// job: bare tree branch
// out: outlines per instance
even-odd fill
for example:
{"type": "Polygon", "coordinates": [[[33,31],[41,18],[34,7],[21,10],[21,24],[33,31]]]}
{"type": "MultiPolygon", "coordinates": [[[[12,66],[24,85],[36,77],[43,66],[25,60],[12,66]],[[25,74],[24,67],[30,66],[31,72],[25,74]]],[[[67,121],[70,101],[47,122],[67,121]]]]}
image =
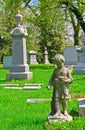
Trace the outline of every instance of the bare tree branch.
{"type": "Polygon", "coordinates": [[[31,0],[23,0],[24,3],[25,1],[25,6],[29,6],[27,5],[29,4],[31,0]]]}
{"type": "Polygon", "coordinates": [[[66,5],[66,7],[74,13],[76,17],[80,24],[80,25],[84,32],[85,32],[85,22],[84,22],[82,14],[80,12],[77,7],[76,7],[72,4],[68,2],[62,2],[62,4],[66,5]]]}

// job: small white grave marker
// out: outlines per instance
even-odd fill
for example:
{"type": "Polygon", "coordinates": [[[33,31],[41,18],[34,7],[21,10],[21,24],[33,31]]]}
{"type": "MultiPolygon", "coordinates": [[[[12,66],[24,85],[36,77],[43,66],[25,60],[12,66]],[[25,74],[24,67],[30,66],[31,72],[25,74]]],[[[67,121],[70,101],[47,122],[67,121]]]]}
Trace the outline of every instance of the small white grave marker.
{"type": "Polygon", "coordinates": [[[24,89],[40,89],[41,87],[41,85],[39,84],[25,84],[23,88],[24,89]]]}
{"type": "Polygon", "coordinates": [[[32,103],[44,101],[50,101],[52,99],[46,98],[48,99],[42,98],[37,98],[39,99],[32,98],[31,98],[27,99],[27,101],[28,103],[32,103]]]}

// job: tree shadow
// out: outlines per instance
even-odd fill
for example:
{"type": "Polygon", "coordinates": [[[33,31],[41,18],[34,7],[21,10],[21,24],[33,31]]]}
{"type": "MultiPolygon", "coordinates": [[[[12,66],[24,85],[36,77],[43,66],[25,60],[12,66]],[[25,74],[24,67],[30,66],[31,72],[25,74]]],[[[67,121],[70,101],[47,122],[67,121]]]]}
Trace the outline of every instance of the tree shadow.
{"type": "Polygon", "coordinates": [[[79,112],[77,110],[73,110],[73,108],[70,113],[70,115],[74,117],[74,116],[78,117],[79,116],[79,112]]]}
{"type": "Polygon", "coordinates": [[[2,84],[6,82],[6,80],[0,80],[0,84],[2,84]]]}

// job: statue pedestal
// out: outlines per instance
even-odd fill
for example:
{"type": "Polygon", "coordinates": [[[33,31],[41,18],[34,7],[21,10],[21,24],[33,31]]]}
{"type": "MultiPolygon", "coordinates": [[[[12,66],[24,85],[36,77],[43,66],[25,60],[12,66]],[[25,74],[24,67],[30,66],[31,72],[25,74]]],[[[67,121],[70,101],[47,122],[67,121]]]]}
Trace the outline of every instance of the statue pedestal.
{"type": "Polygon", "coordinates": [[[66,116],[61,113],[59,116],[55,116],[54,114],[54,116],[50,115],[48,115],[48,121],[49,123],[53,122],[64,121],[72,121],[73,120],[72,116],[68,115],[66,116]]]}

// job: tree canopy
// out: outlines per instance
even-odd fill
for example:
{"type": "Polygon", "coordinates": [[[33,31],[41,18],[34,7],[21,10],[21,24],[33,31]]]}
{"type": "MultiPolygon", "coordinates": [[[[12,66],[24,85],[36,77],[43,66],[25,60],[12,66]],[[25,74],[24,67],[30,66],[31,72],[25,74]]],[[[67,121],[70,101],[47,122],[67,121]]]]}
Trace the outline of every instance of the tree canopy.
{"type": "Polygon", "coordinates": [[[39,8],[40,14],[37,18],[37,24],[40,29],[40,43],[39,41],[40,46],[40,50],[42,54],[42,59],[44,54],[45,48],[45,47],[47,48],[49,55],[50,62],[53,62],[53,58],[56,53],[62,53],[62,49],[65,43],[65,22],[63,17],[63,13],[61,9],[58,8],[55,10],[54,6],[58,6],[56,5],[58,4],[51,1],[47,0],[46,1],[40,0],[40,3],[39,8]]]}
{"type": "Polygon", "coordinates": [[[65,40],[65,22],[68,21],[72,23],[74,31],[74,45],[79,45],[79,32],[81,27],[84,33],[85,31],[85,21],[84,16],[85,4],[84,0],[43,0],[39,0],[38,5],[36,6],[30,6],[30,4],[31,0],[3,0],[1,1],[0,2],[0,7],[1,5],[0,12],[1,17],[0,24],[0,29],[1,27],[0,34],[0,54],[1,52],[0,60],[3,55],[11,54],[11,40],[10,33],[11,29],[15,27],[15,21],[14,17],[18,10],[20,10],[21,13],[24,17],[24,23],[28,24],[27,25],[28,35],[29,33],[27,40],[27,45],[28,50],[31,48],[39,50],[39,56],[41,56],[40,59],[43,59],[43,56],[45,49],[46,46],[49,54],[49,58],[52,63],[53,59],[53,58],[55,54],[56,53],[61,53],[62,51],[63,46],[64,46],[66,41],[65,40]],[[36,45],[38,45],[38,48],[36,48],[36,45]],[[40,50],[39,48],[40,45],[40,50]],[[5,52],[4,50],[5,48],[5,52]]]}

